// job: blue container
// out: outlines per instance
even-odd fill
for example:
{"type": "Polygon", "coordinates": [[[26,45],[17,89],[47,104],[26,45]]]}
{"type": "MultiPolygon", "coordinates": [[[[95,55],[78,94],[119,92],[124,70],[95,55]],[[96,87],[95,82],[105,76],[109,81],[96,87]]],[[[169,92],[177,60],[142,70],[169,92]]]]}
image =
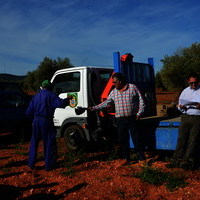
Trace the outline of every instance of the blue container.
{"type": "MultiPolygon", "coordinates": [[[[181,122],[179,121],[149,121],[144,123],[143,123],[141,127],[145,127],[141,130],[146,134],[143,134],[142,138],[144,138],[146,148],[148,149],[167,150],[175,150],[176,148],[178,137],[178,129],[180,125],[181,122]]],[[[130,140],[130,148],[134,148],[134,146],[131,139],[130,140]]]]}
{"type": "Polygon", "coordinates": [[[159,126],[156,130],[155,134],[156,138],[156,149],[161,150],[175,150],[176,148],[178,137],[178,127],[180,126],[180,122],[160,122],[159,126]]]}

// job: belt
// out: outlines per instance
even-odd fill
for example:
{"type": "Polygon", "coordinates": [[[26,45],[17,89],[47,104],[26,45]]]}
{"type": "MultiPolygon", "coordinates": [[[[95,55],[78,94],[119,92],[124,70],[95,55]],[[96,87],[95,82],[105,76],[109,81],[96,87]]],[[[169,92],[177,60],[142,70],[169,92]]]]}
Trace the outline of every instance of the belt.
{"type": "Polygon", "coordinates": [[[117,119],[128,118],[135,118],[136,116],[137,115],[132,115],[130,116],[126,116],[120,117],[116,117],[117,119]]]}

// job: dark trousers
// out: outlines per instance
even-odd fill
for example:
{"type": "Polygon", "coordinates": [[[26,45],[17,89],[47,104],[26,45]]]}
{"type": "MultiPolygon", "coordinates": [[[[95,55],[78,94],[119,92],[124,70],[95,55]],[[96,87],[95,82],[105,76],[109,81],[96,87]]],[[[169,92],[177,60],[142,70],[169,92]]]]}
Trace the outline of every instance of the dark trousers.
{"type": "Polygon", "coordinates": [[[117,118],[117,125],[119,141],[121,149],[121,157],[129,161],[130,159],[130,141],[129,143],[130,136],[130,134],[134,145],[134,147],[135,151],[141,156],[141,160],[144,159],[144,155],[140,136],[139,129],[135,116],[130,116],[132,117],[123,117],[117,118]]]}
{"type": "Polygon", "coordinates": [[[29,156],[28,165],[32,168],[34,168],[36,160],[39,142],[42,138],[43,141],[44,153],[45,166],[46,170],[51,170],[54,166],[55,168],[57,152],[56,139],[56,131],[52,120],[47,119],[40,117],[35,117],[33,121],[32,127],[33,129],[30,146],[29,156]]]}
{"type": "Polygon", "coordinates": [[[181,124],[179,128],[179,135],[176,149],[173,156],[173,159],[179,159],[187,161],[192,161],[199,160],[200,156],[200,116],[192,115],[188,115],[184,114],[181,119],[181,124]]]}

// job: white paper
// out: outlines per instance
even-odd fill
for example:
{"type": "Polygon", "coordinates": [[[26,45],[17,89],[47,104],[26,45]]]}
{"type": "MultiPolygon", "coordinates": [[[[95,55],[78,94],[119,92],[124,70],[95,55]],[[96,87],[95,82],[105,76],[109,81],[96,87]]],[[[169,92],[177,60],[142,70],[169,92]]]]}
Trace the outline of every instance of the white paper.
{"type": "Polygon", "coordinates": [[[181,105],[185,105],[186,106],[193,105],[193,106],[199,103],[197,102],[195,102],[181,99],[179,101],[180,106],[181,105]]]}

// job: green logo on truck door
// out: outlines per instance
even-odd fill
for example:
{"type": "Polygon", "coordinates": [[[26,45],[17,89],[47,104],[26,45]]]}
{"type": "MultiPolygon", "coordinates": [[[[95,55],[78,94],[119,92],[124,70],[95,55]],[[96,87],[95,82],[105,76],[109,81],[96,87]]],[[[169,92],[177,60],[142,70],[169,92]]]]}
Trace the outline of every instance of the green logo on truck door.
{"type": "Polygon", "coordinates": [[[69,106],[73,108],[77,106],[78,102],[78,97],[77,93],[68,93],[68,95],[73,97],[74,98],[70,100],[69,106]]]}

